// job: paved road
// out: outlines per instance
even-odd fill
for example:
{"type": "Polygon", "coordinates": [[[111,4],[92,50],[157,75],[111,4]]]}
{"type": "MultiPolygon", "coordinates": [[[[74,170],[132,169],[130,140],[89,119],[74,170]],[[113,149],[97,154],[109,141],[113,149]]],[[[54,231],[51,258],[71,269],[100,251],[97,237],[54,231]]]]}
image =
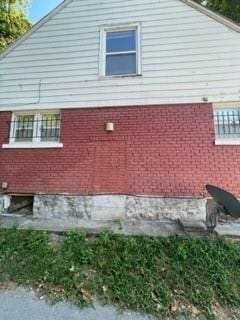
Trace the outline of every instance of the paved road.
{"type": "Polygon", "coordinates": [[[87,308],[80,310],[76,307],[67,303],[59,303],[52,306],[43,301],[38,299],[33,292],[19,288],[14,290],[0,293],[0,320],[149,320],[149,318],[133,313],[129,313],[119,314],[114,307],[103,307],[97,304],[96,303],[95,308],[87,308]]]}

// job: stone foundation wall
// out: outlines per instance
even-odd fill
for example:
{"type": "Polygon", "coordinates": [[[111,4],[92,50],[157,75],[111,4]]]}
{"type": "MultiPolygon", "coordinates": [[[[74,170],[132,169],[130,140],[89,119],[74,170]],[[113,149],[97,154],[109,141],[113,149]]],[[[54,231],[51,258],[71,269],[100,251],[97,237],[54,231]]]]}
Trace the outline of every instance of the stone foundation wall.
{"type": "Polygon", "coordinates": [[[205,220],[206,214],[206,200],[203,198],[186,198],[182,197],[178,198],[156,197],[120,195],[103,195],[87,196],[53,195],[35,195],[34,202],[33,215],[37,218],[68,220],[91,220],[96,221],[100,220],[105,221],[147,220],[151,220],[158,221],[162,219],[176,220],[178,219],[201,220],[205,220]]]}
{"type": "Polygon", "coordinates": [[[131,219],[158,220],[162,218],[166,218],[171,220],[184,219],[188,219],[201,220],[205,219],[206,213],[206,200],[203,198],[185,198],[181,197],[177,198],[159,197],[148,197],[130,196],[126,196],[126,218],[131,219]]]}
{"type": "Polygon", "coordinates": [[[85,196],[70,196],[60,195],[62,196],[56,195],[35,195],[34,199],[33,214],[35,218],[58,219],[66,220],[71,219],[81,219],[85,220],[87,219],[91,219],[91,213],[92,201],[91,197],[85,196]]]}

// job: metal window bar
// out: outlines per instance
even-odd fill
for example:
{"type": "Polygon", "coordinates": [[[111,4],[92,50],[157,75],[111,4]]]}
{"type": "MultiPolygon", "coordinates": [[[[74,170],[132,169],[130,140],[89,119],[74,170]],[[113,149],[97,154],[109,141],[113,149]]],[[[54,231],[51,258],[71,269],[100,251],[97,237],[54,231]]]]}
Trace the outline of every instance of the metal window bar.
{"type": "Polygon", "coordinates": [[[38,139],[40,141],[60,141],[60,129],[61,121],[60,117],[55,117],[50,119],[32,120],[28,119],[30,118],[24,119],[18,119],[8,122],[11,126],[11,128],[8,139],[16,141],[30,141],[38,139]]]}
{"type": "Polygon", "coordinates": [[[59,138],[60,130],[59,119],[55,117],[51,117],[50,119],[46,119],[42,120],[43,122],[43,124],[41,128],[41,138],[45,140],[43,141],[54,140],[58,140],[59,138]]]}
{"type": "Polygon", "coordinates": [[[240,137],[240,110],[230,112],[228,111],[218,111],[214,114],[214,118],[216,135],[219,137],[223,138],[227,138],[240,137]]]}

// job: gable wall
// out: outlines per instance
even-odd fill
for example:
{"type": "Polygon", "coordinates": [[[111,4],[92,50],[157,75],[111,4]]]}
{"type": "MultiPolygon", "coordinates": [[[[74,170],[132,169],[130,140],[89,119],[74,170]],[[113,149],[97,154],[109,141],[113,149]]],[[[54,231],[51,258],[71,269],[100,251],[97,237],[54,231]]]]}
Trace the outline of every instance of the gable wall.
{"type": "Polygon", "coordinates": [[[147,1],[139,0],[74,0],[55,16],[0,61],[0,110],[19,108],[23,109],[68,107],[117,106],[124,105],[182,103],[202,102],[203,97],[208,97],[210,102],[240,100],[240,34],[232,30],[177,0],[151,0],[147,1]],[[108,78],[99,77],[100,26],[105,25],[130,22],[141,22],[142,58],[142,77],[108,78]]]}

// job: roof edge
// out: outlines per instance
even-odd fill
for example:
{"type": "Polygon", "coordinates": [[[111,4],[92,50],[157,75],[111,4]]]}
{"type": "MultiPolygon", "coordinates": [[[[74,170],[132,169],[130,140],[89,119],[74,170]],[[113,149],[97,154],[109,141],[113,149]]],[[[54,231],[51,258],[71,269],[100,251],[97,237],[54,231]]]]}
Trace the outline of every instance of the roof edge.
{"type": "Polygon", "coordinates": [[[71,2],[74,0],[64,0],[63,2],[59,4],[56,8],[51,11],[45,16],[35,24],[25,33],[17,40],[4,50],[0,55],[0,60],[1,60],[6,56],[15,48],[19,45],[25,40],[32,34],[42,26],[48,21],[52,18],[66,6],[71,2]]]}
{"type": "Polygon", "coordinates": [[[218,22],[235,31],[239,33],[240,33],[240,25],[229,18],[226,17],[201,5],[192,0],[179,0],[197,10],[211,18],[218,22]]]}

